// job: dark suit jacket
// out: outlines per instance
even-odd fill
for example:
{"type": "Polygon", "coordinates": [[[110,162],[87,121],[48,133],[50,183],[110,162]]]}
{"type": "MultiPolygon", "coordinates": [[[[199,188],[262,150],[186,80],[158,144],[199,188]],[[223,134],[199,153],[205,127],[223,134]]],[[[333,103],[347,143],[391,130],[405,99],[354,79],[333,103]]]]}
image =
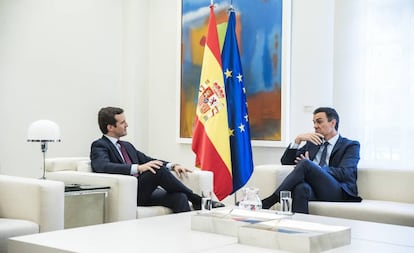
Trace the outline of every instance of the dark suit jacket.
{"type": "MultiPolygon", "coordinates": [[[[117,174],[131,175],[130,174],[131,165],[125,164],[121,156],[116,148],[110,140],[106,137],[102,135],[102,138],[94,141],[91,146],[90,158],[91,160],[91,165],[94,172],[117,174]]],[[[139,151],[130,143],[125,141],[121,141],[125,148],[133,164],[143,164],[156,159],[148,156],[143,153],[139,151]]],[[[167,161],[163,161],[165,166],[167,161]]]]}
{"type": "MultiPolygon", "coordinates": [[[[357,183],[356,185],[357,177],[357,167],[360,157],[360,145],[358,141],[355,141],[339,136],[338,140],[332,150],[329,160],[329,166],[325,166],[328,172],[340,183],[343,190],[350,195],[350,200],[355,200],[359,201],[362,199],[358,196],[357,183]]],[[[304,154],[308,150],[310,160],[314,159],[320,147],[308,141],[301,149],[286,149],[281,159],[281,163],[285,165],[295,165],[295,160],[300,154],[304,154]]]]}

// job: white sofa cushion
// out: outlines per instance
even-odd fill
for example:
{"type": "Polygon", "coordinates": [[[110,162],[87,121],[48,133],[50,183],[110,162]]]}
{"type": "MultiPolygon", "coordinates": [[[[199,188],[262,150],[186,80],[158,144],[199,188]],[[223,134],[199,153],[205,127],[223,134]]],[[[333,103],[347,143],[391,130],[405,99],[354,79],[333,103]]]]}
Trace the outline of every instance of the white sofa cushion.
{"type": "Polygon", "coordinates": [[[414,226],[414,205],[409,203],[387,201],[375,200],[364,200],[361,202],[329,202],[311,201],[309,205],[309,210],[311,214],[326,216],[330,216],[342,218],[353,219],[376,222],[398,224],[396,225],[414,226]]]}
{"type": "Polygon", "coordinates": [[[364,199],[381,200],[401,202],[410,203],[414,204],[414,187],[411,186],[414,179],[414,170],[405,169],[382,169],[358,168],[358,178],[357,183],[360,196],[364,199]]]}
{"type": "Polygon", "coordinates": [[[46,159],[45,163],[45,167],[47,172],[62,171],[75,171],[79,170],[78,167],[80,167],[82,172],[83,171],[88,170],[90,169],[83,166],[88,166],[89,157],[59,157],[58,158],[48,159],[46,159]]]}
{"type": "Polygon", "coordinates": [[[90,160],[89,159],[85,161],[81,161],[77,162],[77,171],[90,172],[92,172],[92,169],[90,160]]]}
{"type": "Polygon", "coordinates": [[[157,216],[161,215],[172,214],[172,210],[168,208],[161,206],[140,206],[138,207],[137,208],[136,217],[139,218],[143,218],[157,216]]]}
{"type": "Polygon", "coordinates": [[[0,218],[0,252],[7,252],[7,239],[11,237],[31,234],[38,233],[39,231],[39,225],[33,222],[25,220],[15,219],[0,218]]]}
{"type": "MultiPolygon", "coordinates": [[[[275,165],[271,164],[267,164],[269,165],[264,165],[256,166],[253,173],[251,177],[247,183],[244,187],[254,187],[259,188],[259,196],[261,200],[267,197],[274,192],[278,185],[280,185],[286,176],[293,170],[293,166],[285,165],[278,165],[276,170],[275,165]]],[[[240,200],[244,197],[241,189],[236,192],[237,196],[236,199],[240,200]]]]}

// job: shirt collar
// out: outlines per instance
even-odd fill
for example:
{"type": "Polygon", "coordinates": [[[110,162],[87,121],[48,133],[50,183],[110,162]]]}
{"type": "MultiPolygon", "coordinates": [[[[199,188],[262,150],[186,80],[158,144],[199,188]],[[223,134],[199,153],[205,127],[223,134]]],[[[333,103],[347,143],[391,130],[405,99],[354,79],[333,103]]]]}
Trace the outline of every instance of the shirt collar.
{"type": "Polygon", "coordinates": [[[336,135],[327,141],[330,145],[334,146],[338,140],[339,138],[339,133],[336,134],[336,135]]]}
{"type": "Polygon", "coordinates": [[[118,139],[114,137],[112,137],[108,135],[103,135],[106,137],[116,146],[117,143],[119,139],[118,139]]]}

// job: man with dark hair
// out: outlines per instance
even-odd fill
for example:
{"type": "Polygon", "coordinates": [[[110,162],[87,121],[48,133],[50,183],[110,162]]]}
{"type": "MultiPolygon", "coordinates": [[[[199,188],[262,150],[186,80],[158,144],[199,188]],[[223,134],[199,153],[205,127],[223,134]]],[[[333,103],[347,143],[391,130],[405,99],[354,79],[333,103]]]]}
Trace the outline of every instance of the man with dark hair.
{"type": "MultiPolygon", "coordinates": [[[[124,141],[120,141],[120,138],[126,135],[128,125],[126,121],[123,109],[115,107],[107,107],[99,109],[98,118],[99,127],[103,134],[102,138],[97,140],[92,143],[90,156],[92,168],[94,172],[130,175],[135,176],[138,181],[137,206],[153,206],[158,205],[170,208],[174,213],[190,211],[190,207],[188,201],[192,202],[194,209],[198,210],[201,209],[201,197],[194,193],[177,179],[169,170],[173,170],[180,175],[192,171],[182,166],[150,157],[136,149],[131,143],[124,141]]],[[[213,207],[220,207],[224,206],[222,203],[213,201],[213,207]]]]}
{"type": "Polygon", "coordinates": [[[285,179],[272,195],[262,200],[263,208],[268,209],[272,207],[277,201],[279,203],[280,191],[287,190],[292,192],[292,197],[293,201],[292,208],[293,212],[305,213],[309,213],[308,202],[313,200],[324,201],[361,201],[358,192],[356,183],[357,177],[357,167],[360,157],[360,145],[358,141],[350,140],[341,136],[338,131],[339,121],[338,113],[333,108],[325,107],[320,107],[315,110],[313,114],[313,121],[315,132],[302,134],[298,135],[285,151],[281,159],[283,165],[296,165],[293,170],[285,179]]]}

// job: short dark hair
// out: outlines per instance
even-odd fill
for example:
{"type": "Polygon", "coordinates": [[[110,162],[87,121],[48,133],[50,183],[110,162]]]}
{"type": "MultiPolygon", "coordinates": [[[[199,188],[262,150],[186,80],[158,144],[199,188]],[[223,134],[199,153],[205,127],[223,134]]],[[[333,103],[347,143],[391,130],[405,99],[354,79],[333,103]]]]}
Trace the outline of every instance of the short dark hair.
{"type": "Polygon", "coordinates": [[[99,127],[101,131],[103,134],[107,134],[108,132],[107,125],[109,125],[116,126],[116,122],[115,115],[118,115],[123,113],[125,111],[121,108],[115,107],[103,107],[105,108],[101,108],[98,113],[98,121],[99,127]]]}
{"type": "Polygon", "coordinates": [[[332,121],[332,119],[334,119],[336,120],[336,124],[335,127],[336,131],[338,131],[339,125],[339,116],[335,109],[328,107],[320,107],[316,109],[315,109],[313,113],[314,115],[322,112],[326,114],[328,121],[332,121]]]}

